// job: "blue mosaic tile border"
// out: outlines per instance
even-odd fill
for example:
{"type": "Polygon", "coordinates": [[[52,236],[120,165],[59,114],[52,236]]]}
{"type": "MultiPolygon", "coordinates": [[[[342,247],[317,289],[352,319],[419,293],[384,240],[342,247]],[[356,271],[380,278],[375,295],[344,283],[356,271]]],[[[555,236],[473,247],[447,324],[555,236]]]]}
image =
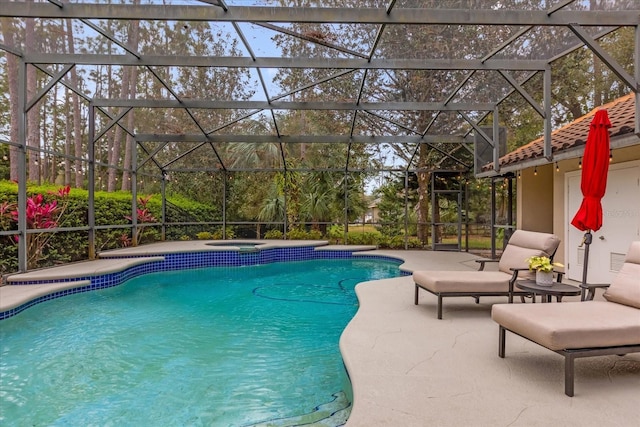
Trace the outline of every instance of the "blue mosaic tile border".
{"type": "MultiPolygon", "coordinates": [[[[57,291],[47,295],[39,297],[16,307],[0,313],[0,321],[11,317],[30,307],[45,301],[73,294],[111,287],[119,285],[135,277],[146,274],[164,271],[220,266],[247,266],[278,262],[311,260],[316,259],[344,259],[348,258],[377,259],[393,262],[400,264],[403,262],[396,258],[385,256],[359,256],[348,250],[326,251],[316,251],[314,246],[307,247],[281,248],[266,249],[255,252],[227,251],[211,251],[164,254],[164,260],[155,260],[130,267],[122,271],[100,275],[54,280],[44,280],[20,282],[19,285],[29,285],[55,283],[68,283],[84,281],[91,281],[89,285],[57,291]]],[[[126,258],[144,259],[146,257],[136,256],[117,257],[126,258]]],[[[411,274],[402,270],[401,275],[411,274]]]]}
{"type": "Polygon", "coordinates": [[[57,291],[47,295],[39,297],[33,300],[27,302],[21,305],[0,313],[0,321],[10,317],[14,316],[23,311],[33,306],[42,302],[73,294],[86,292],[95,289],[91,285],[81,286],[81,287],[57,291]]]}

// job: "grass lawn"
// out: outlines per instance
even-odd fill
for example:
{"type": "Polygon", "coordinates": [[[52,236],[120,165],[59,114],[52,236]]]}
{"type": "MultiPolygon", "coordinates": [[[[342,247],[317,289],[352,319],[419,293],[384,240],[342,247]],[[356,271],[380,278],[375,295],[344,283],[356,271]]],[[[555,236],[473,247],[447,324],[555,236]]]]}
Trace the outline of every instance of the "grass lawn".
{"type": "MultiPolygon", "coordinates": [[[[478,235],[469,235],[469,249],[491,249],[491,240],[490,236],[478,235]]],[[[371,224],[349,224],[349,233],[379,233],[375,226],[371,224]]],[[[442,243],[449,244],[457,244],[457,236],[452,236],[443,238],[442,243]]],[[[464,247],[464,234],[462,237],[462,244],[464,247]]]]}
{"type": "Polygon", "coordinates": [[[348,228],[349,232],[372,233],[379,233],[375,226],[371,224],[349,224],[348,228]]]}
{"type": "MultiPolygon", "coordinates": [[[[471,235],[469,237],[469,249],[491,249],[491,239],[489,236],[471,235]]],[[[443,243],[457,244],[457,235],[452,237],[443,239],[443,243]]],[[[462,244],[464,247],[464,236],[462,236],[462,244]]]]}

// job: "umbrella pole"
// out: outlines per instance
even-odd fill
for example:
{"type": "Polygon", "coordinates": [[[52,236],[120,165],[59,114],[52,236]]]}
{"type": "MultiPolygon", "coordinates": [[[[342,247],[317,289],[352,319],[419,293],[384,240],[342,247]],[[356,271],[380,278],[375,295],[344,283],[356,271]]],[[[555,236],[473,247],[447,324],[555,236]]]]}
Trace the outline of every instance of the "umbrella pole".
{"type": "Polygon", "coordinates": [[[585,296],[587,281],[588,266],[589,252],[590,245],[592,242],[592,235],[589,229],[585,234],[582,243],[586,245],[584,253],[583,262],[583,272],[581,292],[581,301],[585,301],[585,296]]]}

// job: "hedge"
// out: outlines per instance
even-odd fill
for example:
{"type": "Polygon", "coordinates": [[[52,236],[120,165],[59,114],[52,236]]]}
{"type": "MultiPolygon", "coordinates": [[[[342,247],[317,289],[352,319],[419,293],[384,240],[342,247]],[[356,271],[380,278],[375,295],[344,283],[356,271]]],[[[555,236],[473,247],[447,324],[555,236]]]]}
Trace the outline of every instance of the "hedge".
{"type": "MultiPolygon", "coordinates": [[[[43,249],[38,261],[28,268],[40,268],[68,262],[84,260],[88,258],[88,231],[60,231],[52,233],[43,249]]],[[[97,227],[115,225],[128,226],[131,222],[131,194],[126,192],[116,192],[110,193],[98,191],[95,195],[95,223],[97,227]]],[[[220,209],[180,197],[167,197],[166,222],[206,222],[220,215],[220,209]]],[[[88,191],[81,189],[71,189],[68,195],[64,198],[66,207],[57,226],[58,228],[83,227],[88,226],[88,191]]],[[[0,181],[0,231],[17,230],[17,224],[11,217],[11,211],[16,211],[18,188],[16,183],[9,181],[0,181]]],[[[116,228],[114,229],[97,229],[96,234],[96,250],[101,251],[118,248],[131,242],[131,228],[116,228]]],[[[17,240],[15,236],[2,235],[0,239],[0,275],[18,271],[17,240]]],[[[58,199],[58,209],[63,205],[62,198],[56,194],[62,187],[49,185],[29,185],[27,189],[27,198],[42,194],[45,204],[58,199]]],[[[157,222],[161,221],[162,204],[160,195],[154,194],[142,196],[148,199],[145,206],[157,222]]],[[[195,239],[198,231],[188,227],[170,227],[171,235],[167,235],[167,239],[195,239]]],[[[159,225],[143,227],[141,242],[149,242],[159,240],[161,236],[159,225]]]]}

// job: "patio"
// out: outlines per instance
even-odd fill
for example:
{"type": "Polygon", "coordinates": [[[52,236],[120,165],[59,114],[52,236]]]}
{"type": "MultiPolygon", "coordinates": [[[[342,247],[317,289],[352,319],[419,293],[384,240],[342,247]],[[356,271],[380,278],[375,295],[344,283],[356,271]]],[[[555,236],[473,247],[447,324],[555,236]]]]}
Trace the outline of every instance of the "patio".
{"type": "MultiPolygon", "coordinates": [[[[471,298],[453,298],[445,301],[443,321],[435,318],[436,297],[426,292],[421,293],[419,306],[413,304],[414,285],[410,277],[359,284],[356,289],[360,302],[360,309],[343,334],[341,341],[341,349],[353,383],[355,405],[347,426],[463,426],[518,426],[551,425],[576,426],[633,425],[638,418],[638,391],[640,387],[640,355],[586,358],[576,362],[576,394],[572,399],[563,394],[563,357],[512,334],[507,336],[507,352],[505,360],[498,357],[498,326],[490,319],[490,304],[506,302],[504,298],[483,298],[477,306],[471,298]]],[[[406,262],[402,267],[408,270],[425,269],[450,269],[463,270],[473,267],[474,256],[466,253],[410,252],[401,253],[406,262]]]]}
{"type": "MultiPolygon", "coordinates": [[[[328,225],[350,226],[349,207],[355,205],[349,185],[370,182],[397,181],[405,218],[399,224],[406,243],[410,225],[430,227],[432,248],[437,246],[436,214],[419,205],[418,217],[410,223],[409,178],[418,177],[419,193],[425,198],[437,192],[426,176],[442,169],[508,187],[517,186],[516,211],[496,225],[492,208],[491,241],[502,226],[553,232],[563,238],[558,260],[570,266],[569,248],[577,246],[567,235],[564,207],[571,195],[564,182],[577,176],[582,165],[584,128],[567,126],[552,134],[556,123],[566,124],[562,102],[585,96],[584,108],[598,107],[601,95],[619,88],[630,97],[615,116],[616,140],[609,153],[614,171],[608,184],[636,182],[621,171],[638,167],[639,67],[638,54],[640,4],[637,0],[595,1],[556,0],[543,2],[459,0],[455,2],[371,1],[366,9],[355,2],[308,3],[228,0],[122,1],[117,3],[3,0],[0,51],[6,77],[7,117],[15,118],[0,136],[0,157],[9,181],[17,181],[16,220],[0,231],[0,249],[17,234],[84,233],[89,246],[81,259],[90,259],[117,239],[104,236],[121,227],[136,246],[142,226],[151,227],[165,240],[165,231],[189,225],[190,241],[168,241],[152,246],[163,251],[197,251],[202,243],[194,240],[200,230],[260,224],[258,212],[243,212],[230,201],[266,202],[268,183],[283,194],[284,213],[266,221],[285,234],[309,222],[285,213],[298,202],[280,178],[330,176],[330,189],[341,191],[339,214],[320,219],[328,225]],[[88,193],[79,220],[34,232],[25,215],[32,182],[54,183],[59,179],[88,193]],[[195,194],[221,211],[201,222],[184,215],[167,215],[167,194],[195,194]],[[121,190],[131,195],[131,210],[103,222],[95,197],[121,190]],[[138,219],[139,195],[162,198],[162,217],[138,219]],[[584,51],[585,86],[577,92],[565,90],[571,80],[580,86],[581,66],[566,74],[564,60],[584,51]],[[636,54],[618,57],[614,37],[624,38],[624,29],[634,33],[627,47],[636,54]],[[526,123],[538,139],[524,146],[531,136],[517,135],[526,123]],[[74,124],[45,136],[52,123],[74,124]],[[510,144],[516,142],[522,149],[507,154],[507,130],[510,144]],[[248,188],[258,188],[255,199],[246,197],[248,188]]],[[[362,283],[356,287],[361,307],[342,335],[340,347],[353,384],[354,404],[347,426],[427,426],[636,425],[640,416],[640,354],[580,359],[576,364],[575,398],[563,394],[563,357],[509,333],[506,359],[498,358],[498,326],[490,317],[491,303],[506,303],[506,298],[456,298],[445,301],[443,321],[436,318],[436,296],[422,292],[419,306],[413,303],[414,281],[409,277],[362,283]]],[[[29,265],[28,238],[19,238],[11,279],[82,277],[122,270],[139,262],[134,259],[101,259],[47,269],[29,265]]],[[[390,251],[360,247],[371,254],[404,258],[403,269],[475,270],[474,255],[462,252],[390,251]]],[[[0,312],[50,293],[89,284],[62,282],[44,285],[0,286],[0,312]]],[[[151,250],[149,245],[117,251],[136,256],[151,250]]],[[[623,213],[638,193],[624,195],[623,213]]],[[[462,218],[463,202],[458,198],[456,218],[462,218]]],[[[607,247],[607,260],[622,249],[607,247]]]]}
{"type": "MultiPolygon", "coordinates": [[[[361,308],[342,334],[340,346],[353,386],[355,405],[346,426],[511,426],[554,425],[573,426],[634,425],[633,420],[638,418],[638,391],[640,387],[640,354],[579,359],[576,363],[576,394],[572,399],[563,394],[563,359],[559,355],[514,335],[507,337],[507,355],[505,359],[498,358],[498,327],[490,318],[491,303],[505,303],[505,298],[483,298],[477,306],[471,298],[448,299],[444,306],[444,320],[437,320],[435,314],[435,296],[422,292],[418,307],[413,304],[414,285],[410,276],[359,284],[356,289],[361,308]]],[[[420,269],[441,269],[464,270],[475,268],[475,255],[461,252],[393,251],[371,250],[365,254],[394,256],[406,260],[401,269],[409,271],[420,269]]],[[[72,265],[55,268],[55,276],[78,267],[72,265]]],[[[122,268],[121,260],[99,260],[97,263],[113,263],[114,268],[122,268]]],[[[41,270],[26,275],[43,277],[49,270],[41,270]]],[[[84,271],[92,270],[92,262],[82,263],[84,271]]],[[[4,286],[1,301],[12,286],[4,286]]],[[[322,246],[323,250],[332,250],[333,246],[322,246]]],[[[152,245],[158,248],[172,243],[152,245]]],[[[130,249],[140,254],[141,248],[130,249]]],[[[101,265],[100,272],[109,268],[101,265]]]]}

